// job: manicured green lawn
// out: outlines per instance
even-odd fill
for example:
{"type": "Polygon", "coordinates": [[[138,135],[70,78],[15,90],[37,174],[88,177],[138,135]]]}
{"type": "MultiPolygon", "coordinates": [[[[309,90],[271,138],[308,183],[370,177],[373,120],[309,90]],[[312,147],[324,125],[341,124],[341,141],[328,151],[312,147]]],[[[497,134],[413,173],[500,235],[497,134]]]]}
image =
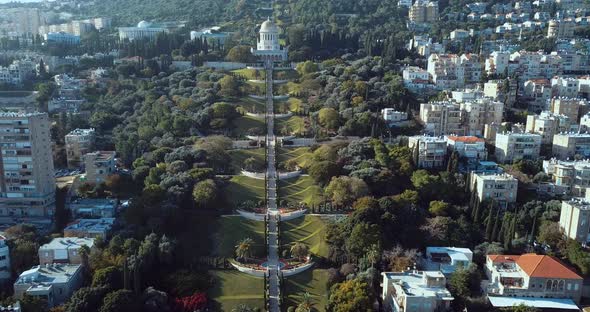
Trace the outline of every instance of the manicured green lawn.
{"type": "Polygon", "coordinates": [[[247,79],[251,79],[264,80],[265,78],[265,71],[263,70],[258,70],[258,77],[255,75],[256,71],[255,69],[251,69],[243,68],[244,69],[233,70],[232,72],[236,74],[237,75],[245,77],[247,79]]]}
{"type": "Polygon", "coordinates": [[[240,216],[221,216],[216,222],[216,232],[213,238],[213,254],[217,256],[228,257],[235,257],[235,247],[239,241],[245,238],[251,238],[254,242],[254,246],[253,255],[258,256],[262,258],[266,256],[266,253],[264,245],[264,222],[255,221],[246,219],[240,216]]]}
{"type": "Polygon", "coordinates": [[[288,118],[281,118],[275,120],[275,128],[277,132],[283,135],[301,135],[306,132],[306,128],[304,118],[299,116],[292,116],[288,118]]]}
{"type": "Polygon", "coordinates": [[[303,111],[303,102],[300,98],[290,97],[287,101],[283,101],[275,102],[275,112],[278,113],[298,112],[303,111]]]}
{"type": "Polygon", "coordinates": [[[291,159],[295,159],[300,167],[306,167],[309,165],[309,161],[311,156],[311,151],[310,153],[309,147],[295,147],[297,148],[280,147],[277,152],[277,159],[279,167],[283,167],[286,162],[291,159]]]}
{"type": "Polygon", "coordinates": [[[235,103],[236,107],[239,112],[262,113],[266,112],[265,111],[265,105],[263,101],[248,97],[243,97],[238,99],[235,103]]]}
{"type": "Polygon", "coordinates": [[[295,242],[302,242],[308,246],[312,254],[322,257],[328,257],[329,249],[326,239],[326,222],[319,216],[313,216],[307,215],[303,217],[281,223],[281,245],[287,248],[290,245],[295,242]]]}
{"type": "Polygon", "coordinates": [[[264,279],[255,277],[240,272],[236,270],[212,270],[208,272],[213,277],[213,285],[208,294],[213,301],[215,306],[215,311],[225,311],[229,312],[234,308],[241,304],[254,308],[259,308],[262,312],[265,306],[264,299],[264,279]]]}
{"type": "Polygon", "coordinates": [[[249,200],[258,202],[259,201],[264,201],[265,197],[265,183],[263,179],[255,179],[244,176],[233,176],[230,181],[229,184],[224,191],[224,193],[227,199],[228,203],[236,207],[240,203],[249,200]]]}
{"type": "Polygon", "coordinates": [[[311,295],[313,306],[313,311],[321,312],[325,310],[328,299],[328,274],[327,270],[321,269],[312,269],[293,276],[285,278],[285,287],[284,306],[288,308],[290,306],[297,306],[301,301],[302,296],[307,292],[311,295]]]}
{"type": "Polygon", "coordinates": [[[248,116],[241,116],[233,120],[233,135],[236,137],[245,137],[250,129],[254,128],[258,128],[261,133],[264,133],[264,129],[265,125],[264,120],[248,116]]]}
{"type": "Polygon", "coordinates": [[[301,176],[296,178],[279,181],[278,185],[279,187],[279,195],[281,200],[285,200],[289,202],[298,203],[303,202],[309,205],[317,205],[323,201],[323,191],[320,186],[316,185],[311,177],[307,176],[301,176]]]}
{"type": "Polygon", "coordinates": [[[255,149],[248,149],[232,150],[228,152],[231,157],[231,164],[234,174],[239,174],[243,167],[243,164],[246,159],[252,157],[256,160],[256,166],[259,167],[264,168],[265,164],[265,148],[257,148],[255,149]]]}

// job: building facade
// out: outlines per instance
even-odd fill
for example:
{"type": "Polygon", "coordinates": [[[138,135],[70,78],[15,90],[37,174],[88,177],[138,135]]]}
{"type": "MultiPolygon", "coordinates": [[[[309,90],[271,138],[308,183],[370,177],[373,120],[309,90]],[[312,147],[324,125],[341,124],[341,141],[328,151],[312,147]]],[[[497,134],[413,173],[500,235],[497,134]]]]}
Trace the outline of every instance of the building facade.
{"type": "Polygon", "coordinates": [[[279,28],[270,18],[263,22],[260,28],[259,33],[257,40],[257,45],[256,49],[251,49],[252,54],[263,60],[274,61],[287,61],[288,57],[288,47],[281,47],[279,39],[279,28]]]}
{"type": "Polygon", "coordinates": [[[516,202],[518,187],[518,180],[511,175],[504,173],[500,174],[476,173],[471,173],[471,190],[476,192],[478,201],[482,202],[485,200],[492,201],[500,207],[505,208],[516,202]]]}
{"type": "Polygon", "coordinates": [[[562,202],[559,224],[563,234],[569,238],[577,241],[585,246],[590,242],[590,202],[584,198],[574,198],[562,202]]]}
{"type": "Polygon", "coordinates": [[[577,159],[590,157],[590,134],[586,133],[563,133],[554,135],[553,141],[552,150],[553,157],[563,160],[576,158],[577,159]]]}
{"type": "Polygon", "coordinates": [[[443,167],[446,161],[447,151],[446,140],[442,137],[416,136],[409,137],[409,148],[413,150],[414,162],[419,168],[438,168],[443,167]]]}
{"type": "Polygon", "coordinates": [[[75,291],[81,287],[83,283],[82,269],[81,265],[61,264],[46,264],[48,265],[34,267],[22,273],[13,285],[14,291],[14,296],[21,300],[25,294],[31,296],[41,297],[47,301],[48,307],[52,307],[60,305],[69,299],[75,291]]]}
{"type": "Polygon", "coordinates": [[[543,171],[551,178],[551,182],[543,184],[541,189],[544,193],[548,193],[552,195],[577,196],[582,197],[586,196],[586,190],[590,185],[590,161],[586,160],[558,160],[555,158],[543,161],[543,171]]]}
{"type": "Polygon", "coordinates": [[[85,246],[91,249],[94,247],[94,238],[65,238],[55,238],[49,243],[40,246],[38,253],[40,266],[41,265],[57,263],[68,264],[82,264],[82,258],[79,249],[85,246]]]}
{"type": "Polygon", "coordinates": [[[381,273],[383,279],[382,284],[383,285],[382,296],[384,311],[425,312],[439,312],[450,311],[450,304],[454,299],[451,294],[446,288],[446,278],[440,271],[405,271],[403,272],[385,272],[381,273]]]}
{"type": "Polygon", "coordinates": [[[151,23],[144,21],[140,21],[136,27],[121,27],[118,29],[119,33],[119,39],[123,41],[123,40],[127,40],[131,41],[135,40],[146,39],[151,40],[155,39],[157,35],[164,32],[168,32],[167,28],[160,27],[151,23]]]}
{"type": "Polygon", "coordinates": [[[95,129],[91,128],[87,129],[76,129],[72,131],[65,136],[65,143],[67,159],[67,164],[69,168],[78,168],[82,166],[83,162],[83,156],[88,153],[92,152],[94,150],[95,140],[96,140],[95,129]]]}
{"type": "Polygon", "coordinates": [[[551,144],[553,140],[553,136],[558,133],[569,132],[572,128],[572,123],[571,119],[564,115],[554,114],[548,111],[543,111],[538,115],[527,115],[526,132],[531,133],[536,133],[541,135],[541,140],[542,144],[551,144]]]}
{"type": "Polygon", "coordinates": [[[101,183],[105,181],[108,177],[116,172],[116,166],[115,157],[116,153],[113,151],[99,151],[95,152],[84,154],[84,163],[86,171],[85,178],[87,182],[96,183],[101,183]]]}
{"type": "Polygon", "coordinates": [[[497,161],[501,163],[512,163],[521,159],[530,160],[534,160],[538,158],[540,154],[541,144],[542,139],[540,134],[507,132],[505,133],[497,133],[495,139],[495,156],[497,161]]]}

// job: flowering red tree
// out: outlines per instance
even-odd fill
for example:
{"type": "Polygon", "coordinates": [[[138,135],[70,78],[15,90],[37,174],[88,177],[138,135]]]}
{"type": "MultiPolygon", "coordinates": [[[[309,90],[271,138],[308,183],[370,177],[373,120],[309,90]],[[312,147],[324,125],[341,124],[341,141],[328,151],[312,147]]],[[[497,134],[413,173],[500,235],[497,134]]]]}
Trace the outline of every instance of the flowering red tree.
{"type": "Polygon", "coordinates": [[[175,311],[180,312],[193,312],[206,307],[207,305],[207,298],[205,293],[196,292],[193,295],[179,298],[175,298],[175,311]]]}

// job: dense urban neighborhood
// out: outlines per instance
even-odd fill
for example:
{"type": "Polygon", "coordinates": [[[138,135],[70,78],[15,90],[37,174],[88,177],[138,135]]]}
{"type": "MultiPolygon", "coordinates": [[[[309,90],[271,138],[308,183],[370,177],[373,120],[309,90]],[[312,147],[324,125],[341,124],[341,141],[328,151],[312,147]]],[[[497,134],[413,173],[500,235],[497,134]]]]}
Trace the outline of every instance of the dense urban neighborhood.
{"type": "Polygon", "coordinates": [[[387,0],[143,0],[0,0],[0,311],[15,312],[321,312],[493,312],[590,311],[590,2],[583,0],[387,0]]]}

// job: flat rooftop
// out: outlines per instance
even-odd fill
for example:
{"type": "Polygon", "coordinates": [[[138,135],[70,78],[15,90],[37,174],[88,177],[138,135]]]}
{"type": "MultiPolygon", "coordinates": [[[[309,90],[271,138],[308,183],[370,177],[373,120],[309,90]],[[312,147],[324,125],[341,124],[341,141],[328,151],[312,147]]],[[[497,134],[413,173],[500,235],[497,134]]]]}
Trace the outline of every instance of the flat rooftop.
{"type": "Polygon", "coordinates": [[[83,238],[65,237],[60,238],[55,238],[49,243],[40,246],[40,250],[72,249],[76,250],[85,245],[92,248],[94,244],[94,238],[83,238]]]}
{"type": "Polygon", "coordinates": [[[414,271],[412,272],[386,272],[382,273],[388,280],[392,280],[397,284],[401,286],[406,296],[419,297],[437,297],[442,299],[451,300],[453,299],[451,293],[444,287],[427,287],[424,282],[424,275],[425,275],[431,278],[445,278],[442,272],[436,271],[414,271]]]}
{"type": "Polygon", "coordinates": [[[59,283],[67,283],[75,273],[80,269],[81,265],[63,264],[49,264],[42,266],[36,266],[22,273],[15,282],[15,285],[22,284],[39,284],[47,286],[47,285],[59,283]]]}

